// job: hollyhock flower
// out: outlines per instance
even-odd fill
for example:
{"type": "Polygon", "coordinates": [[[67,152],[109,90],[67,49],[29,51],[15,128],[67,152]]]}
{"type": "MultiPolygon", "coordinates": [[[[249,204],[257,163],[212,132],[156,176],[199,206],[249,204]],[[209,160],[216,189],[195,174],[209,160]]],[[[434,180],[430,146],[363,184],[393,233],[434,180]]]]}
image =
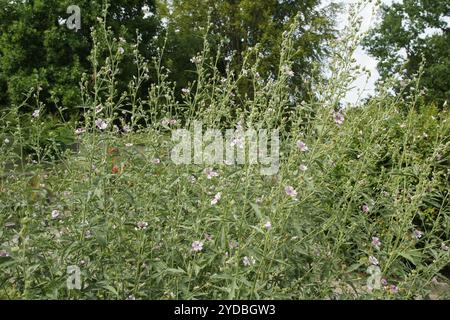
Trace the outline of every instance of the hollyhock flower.
{"type": "Polygon", "coordinates": [[[364,204],[361,208],[361,210],[365,213],[369,213],[370,211],[370,209],[368,205],[366,204],[364,204]]]}
{"type": "Polygon", "coordinates": [[[267,221],[264,225],[264,227],[268,230],[270,230],[272,227],[272,225],[270,221],[267,221]]]}
{"type": "Polygon", "coordinates": [[[143,221],[139,222],[138,222],[135,228],[135,230],[146,230],[148,227],[148,223],[143,221]]]}
{"type": "Polygon", "coordinates": [[[221,197],[221,192],[217,193],[211,201],[211,205],[215,205],[220,201],[221,197]]]}
{"type": "Polygon", "coordinates": [[[6,251],[2,251],[4,250],[0,251],[0,257],[9,257],[10,256],[8,252],[6,251]]]}
{"type": "Polygon", "coordinates": [[[343,114],[339,112],[334,112],[333,114],[333,118],[336,124],[341,125],[344,123],[345,119],[343,114]]]}
{"type": "Polygon", "coordinates": [[[381,245],[381,242],[378,237],[372,237],[372,245],[377,249],[379,249],[381,245]]]}
{"type": "Polygon", "coordinates": [[[75,130],[75,134],[78,135],[80,135],[86,132],[87,131],[83,128],[78,128],[75,130]]]}
{"type": "Polygon", "coordinates": [[[194,241],[192,244],[192,250],[196,252],[199,252],[203,250],[203,242],[201,241],[194,241]]]}
{"type": "Polygon", "coordinates": [[[108,124],[105,120],[101,119],[97,119],[95,122],[96,126],[101,130],[105,130],[108,126],[108,124]]]}
{"type": "Polygon", "coordinates": [[[211,180],[214,176],[215,177],[219,176],[218,172],[217,172],[210,168],[206,168],[205,171],[206,176],[207,174],[207,179],[211,180]]]}
{"type": "Polygon", "coordinates": [[[285,193],[289,196],[293,198],[296,198],[297,196],[297,191],[291,186],[287,186],[285,189],[285,193]]]}
{"type": "Polygon", "coordinates": [[[307,171],[308,167],[306,165],[302,164],[299,166],[300,171],[304,172],[307,171]]]}
{"type": "Polygon", "coordinates": [[[393,295],[394,294],[398,293],[398,287],[394,285],[391,285],[390,287],[390,291],[393,295]]]}
{"type": "Polygon", "coordinates": [[[418,240],[423,236],[423,232],[420,231],[416,229],[415,231],[414,229],[413,236],[418,240]]]}
{"type": "Polygon", "coordinates": [[[297,146],[301,152],[307,152],[309,149],[307,145],[302,141],[297,141],[297,146]]]}
{"type": "Polygon", "coordinates": [[[253,256],[247,257],[246,255],[243,259],[243,262],[244,266],[248,266],[255,265],[256,261],[253,256]]]}
{"type": "Polygon", "coordinates": [[[32,115],[34,118],[38,118],[40,115],[40,110],[35,110],[32,115]]]}
{"type": "Polygon", "coordinates": [[[51,214],[51,216],[53,219],[57,219],[60,215],[60,211],[58,210],[53,210],[51,214]]]}
{"type": "Polygon", "coordinates": [[[371,264],[376,266],[379,265],[379,262],[377,258],[373,256],[369,256],[369,261],[371,264]]]}

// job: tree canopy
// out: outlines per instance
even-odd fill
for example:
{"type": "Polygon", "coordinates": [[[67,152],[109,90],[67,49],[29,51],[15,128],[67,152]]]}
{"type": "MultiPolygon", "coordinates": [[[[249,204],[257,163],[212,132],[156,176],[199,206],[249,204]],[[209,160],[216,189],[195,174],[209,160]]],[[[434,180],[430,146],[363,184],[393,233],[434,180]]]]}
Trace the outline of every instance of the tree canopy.
{"type": "MultiPolygon", "coordinates": [[[[68,108],[76,106],[80,101],[79,83],[82,74],[90,70],[89,54],[92,47],[91,29],[97,22],[97,17],[102,16],[102,2],[83,0],[75,2],[81,8],[81,29],[76,31],[68,29],[64,21],[71,15],[66,12],[73,1],[67,0],[30,0],[26,1],[12,0],[0,0],[0,58],[0,104],[4,105],[10,103],[18,104],[24,99],[23,94],[29,91],[30,87],[42,86],[42,97],[50,108],[57,104],[61,104],[68,108]]],[[[157,31],[157,20],[153,17],[145,17],[142,12],[144,5],[150,13],[155,11],[155,4],[153,0],[116,0],[111,3],[108,11],[111,18],[107,22],[116,35],[128,40],[136,39],[136,29],[141,29],[142,43],[147,44],[157,31]]],[[[150,48],[146,47],[143,53],[149,56],[151,52],[150,48]]]]}
{"type": "Polygon", "coordinates": [[[383,79],[399,73],[404,66],[402,77],[411,77],[418,73],[423,59],[425,59],[423,73],[420,85],[421,89],[425,89],[427,100],[441,106],[450,98],[450,80],[448,76],[450,72],[450,37],[448,20],[450,13],[450,1],[420,0],[405,0],[401,2],[396,2],[389,6],[383,5],[381,11],[381,21],[377,27],[373,29],[365,40],[365,47],[371,55],[379,60],[378,68],[383,79]]]}

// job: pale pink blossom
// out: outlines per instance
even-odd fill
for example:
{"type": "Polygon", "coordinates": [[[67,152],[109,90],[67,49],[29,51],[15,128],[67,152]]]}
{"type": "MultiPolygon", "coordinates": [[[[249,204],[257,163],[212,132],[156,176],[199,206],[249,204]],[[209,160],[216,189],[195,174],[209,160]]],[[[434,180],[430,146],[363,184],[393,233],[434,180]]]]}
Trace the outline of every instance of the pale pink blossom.
{"type": "Polygon", "coordinates": [[[297,141],[297,146],[301,152],[307,152],[309,149],[305,142],[301,141],[297,141]]]}
{"type": "Polygon", "coordinates": [[[211,205],[215,205],[220,201],[221,197],[221,192],[217,193],[211,201],[211,205]]]}
{"type": "Polygon", "coordinates": [[[377,258],[373,256],[369,256],[369,261],[371,264],[376,266],[379,265],[379,262],[377,258]]]}
{"type": "Polygon", "coordinates": [[[292,186],[288,186],[286,187],[285,188],[285,193],[289,196],[293,198],[296,198],[297,196],[297,192],[292,186]]]}
{"type": "Polygon", "coordinates": [[[201,241],[194,241],[192,244],[192,250],[196,252],[199,252],[203,250],[203,242],[201,241]]]}

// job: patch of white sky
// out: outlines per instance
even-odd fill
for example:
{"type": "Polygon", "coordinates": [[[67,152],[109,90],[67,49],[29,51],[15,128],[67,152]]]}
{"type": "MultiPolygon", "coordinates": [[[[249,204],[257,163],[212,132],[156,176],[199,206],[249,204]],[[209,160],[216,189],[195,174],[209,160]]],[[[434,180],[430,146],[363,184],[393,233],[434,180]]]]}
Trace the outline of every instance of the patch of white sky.
{"type": "MultiPolygon", "coordinates": [[[[370,71],[370,75],[362,74],[350,85],[350,89],[342,102],[345,104],[349,103],[352,104],[356,104],[365,98],[369,97],[375,93],[375,86],[376,82],[379,78],[379,74],[377,70],[377,60],[371,56],[364,50],[362,46],[358,46],[353,56],[356,61],[356,63],[370,71]]],[[[377,22],[376,12],[374,12],[374,2],[369,2],[360,13],[362,18],[361,32],[366,32],[375,26],[377,22]]],[[[324,0],[322,5],[326,5],[332,3],[340,3],[344,4],[344,11],[337,18],[337,27],[340,31],[345,28],[347,24],[348,12],[348,8],[353,4],[360,1],[358,0],[346,0],[342,1],[330,0],[324,0]]],[[[382,0],[383,3],[388,5],[392,4],[393,0],[382,0]]]]}
{"type": "MultiPolygon", "coordinates": [[[[379,78],[379,74],[377,70],[377,65],[378,61],[364,50],[362,46],[359,46],[355,52],[354,56],[356,63],[370,71],[370,76],[362,75],[351,84],[351,88],[344,99],[343,103],[357,104],[359,102],[363,99],[375,94],[376,87],[376,83],[379,78]]],[[[365,32],[374,27],[379,21],[376,12],[374,12],[374,3],[370,2],[361,12],[362,19],[361,32],[365,32]]],[[[336,0],[324,0],[321,6],[325,6],[331,3],[341,3],[347,8],[360,0],[344,0],[340,1],[336,0]]],[[[347,11],[346,10],[338,17],[337,26],[339,30],[345,28],[347,21],[347,11]]],[[[440,29],[427,28],[421,37],[426,37],[441,31],[440,29]]],[[[382,0],[382,3],[386,5],[390,5],[394,2],[402,2],[402,0],[382,0]]],[[[446,22],[450,25],[450,17],[442,17],[442,20],[446,22]]],[[[406,52],[398,52],[401,56],[406,57],[406,52]]]]}
{"type": "MultiPolygon", "coordinates": [[[[364,50],[362,46],[359,46],[355,52],[354,56],[356,63],[370,71],[370,75],[362,75],[351,84],[351,88],[342,103],[356,104],[362,100],[374,94],[376,87],[376,83],[379,78],[379,74],[377,70],[377,65],[378,61],[364,50]]],[[[378,21],[376,13],[374,10],[374,1],[370,1],[361,12],[362,19],[361,32],[365,32],[374,27],[378,21]]],[[[362,0],[322,0],[321,8],[331,3],[339,3],[344,4],[346,8],[362,0]]],[[[347,19],[347,12],[345,9],[344,12],[337,17],[337,27],[341,30],[346,27],[347,19]]],[[[437,29],[427,28],[421,37],[425,37],[441,31],[437,29]]],[[[150,11],[148,6],[143,6],[143,12],[146,19],[154,15],[150,11]]],[[[404,0],[381,0],[383,4],[390,5],[394,2],[401,2],[404,0]]],[[[450,25],[450,17],[444,17],[441,19],[450,25]]],[[[167,26],[168,21],[165,17],[162,22],[164,26],[167,26]]],[[[406,56],[406,53],[401,51],[398,53],[402,56],[406,56]]],[[[170,7],[172,4],[172,0],[166,0],[170,7]]]]}

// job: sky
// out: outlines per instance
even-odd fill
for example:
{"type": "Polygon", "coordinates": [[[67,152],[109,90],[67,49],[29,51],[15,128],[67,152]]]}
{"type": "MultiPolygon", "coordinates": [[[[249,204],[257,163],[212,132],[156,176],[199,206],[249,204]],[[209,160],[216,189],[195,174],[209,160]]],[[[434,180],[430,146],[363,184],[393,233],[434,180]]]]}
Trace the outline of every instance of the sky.
{"type": "MultiPolygon", "coordinates": [[[[371,72],[371,77],[362,76],[355,81],[352,85],[353,89],[349,91],[343,102],[353,104],[375,93],[375,84],[380,75],[377,71],[377,60],[372,57],[360,46],[355,52],[354,57],[359,65],[363,66],[371,72]]],[[[361,13],[363,18],[362,31],[364,32],[375,26],[376,22],[376,18],[373,14],[373,4],[369,4],[361,13]]],[[[339,18],[338,27],[340,28],[344,28],[346,23],[346,15],[344,14],[339,18]]],[[[341,2],[350,5],[358,0],[344,0],[341,2]]],[[[388,4],[392,4],[392,0],[382,0],[383,3],[388,4]]],[[[327,2],[331,2],[335,0],[328,0],[327,2]]]]}
{"type": "MultiPolygon", "coordinates": [[[[377,71],[377,60],[367,54],[363,48],[359,47],[357,51],[355,52],[354,57],[356,59],[357,63],[371,71],[371,76],[369,77],[362,76],[352,84],[355,88],[349,91],[343,102],[353,104],[375,93],[375,84],[380,75],[377,71]]],[[[362,26],[362,31],[366,31],[375,26],[377,20],[375,16],[373,16],[373,5],[368,5],[365,10],[363,10],[361,14],[364,22],[362,26]]],[[[425,37],[441,31],[437,29],[427,28],[421,37],[425,37]]],[[[345,13],[339,19],[338,26],[341,28],[345,27],[345,13]]],[[[390,5],[394,2],[400,2],[403,0],[381,0],[385,4],[390,5]]],[[[343,0],[339,2],[349,5],[359,0],[343,0]]],[[[441,19],[450,25],[450,17],[442,17],[441,19]]],[[[340,0],[325,0],[324,4],[337,1],[340,0]]],[[[440,1],[442,0],[435,0],[440,1]]]]}

